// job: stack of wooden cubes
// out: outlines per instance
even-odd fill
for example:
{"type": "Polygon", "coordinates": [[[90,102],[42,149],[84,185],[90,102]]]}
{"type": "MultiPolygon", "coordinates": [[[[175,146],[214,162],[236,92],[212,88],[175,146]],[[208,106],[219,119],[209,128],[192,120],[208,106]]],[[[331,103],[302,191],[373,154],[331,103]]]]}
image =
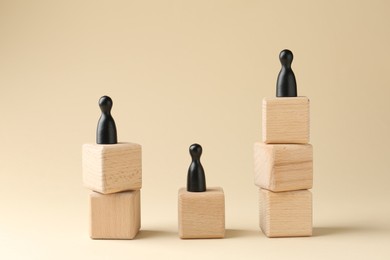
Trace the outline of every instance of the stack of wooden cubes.
{"type": "Polygon", "coordinates": [[[89,196],[90,202],[90,237],[94,239],[134,239],[140,228],[140,190],[142,186],[142,151],[141,145],[133,143],[118,143],[115,121],[111,115],[111,110],[113,103],[111,98],[107,96],[102,96],[99,101],[99,105],[102,113],[98,123],[96,135],[96,144],[84,144],[82,148],[82,159],[83,179],[84,185],[92,191],[89,196]]]}
{"type": "Polygon", "coordinates": [[[84,186],[92,190],[89,197],[90,201],[90,237],[94,239],[134,239],[140,228],[140,190],[142,186],[142,156],[141,145],[133,143],[118,143],[116,144],[84,144],[82,150],[83,178],[84,186]]]}
{"type": "Polygon", "coordinates": [[[262,115],[262,143],[254,143],[255,183],[259,188],[260,214],[260,228],[267,237],[281,237],[312,236],[312,195],[310,190],[313,184],[313,149],[309,142],[309,99],[305,97],[276,97],[276,98],[263,98],[262,115]]]}

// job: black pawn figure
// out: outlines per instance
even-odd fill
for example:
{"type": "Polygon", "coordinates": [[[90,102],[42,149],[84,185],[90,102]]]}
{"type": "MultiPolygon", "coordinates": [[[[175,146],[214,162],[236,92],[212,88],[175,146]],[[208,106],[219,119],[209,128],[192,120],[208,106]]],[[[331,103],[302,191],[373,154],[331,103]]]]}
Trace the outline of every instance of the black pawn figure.
{"type": "Polygon", "coordinates": [[[202,192],[206,191],[206,186],[205,175],[203,167],[200,161],[200,159],[202,152],[202,147],[198,144],[192,144],[189,149],[190,154],[192,158],[192,162],[191,163],[188,171],[187,182],[187,191],[192,192],[202,192]]]}
{"type": "Polygon", "coordinates": [[[277,81],[276,96],[279,97],[297,97],[297,88],[295,76],[293,71],[292,70],[291,66],[293,59],[293,54],[290,50],[284,49],[286,50],[281,51],[279,57],[282,67],[278,75],[277,81]]]}
{"type": "Polygon", "coordinates": [[[97,127],[97,131],[96,140],[97,144],[116,144],[117,142],[117,132],[115,122],[112,116],[111,115],[111,111],[113,103],[111,98],[107,96],[102,96],[99,100],[99,105],[102,113],[99,119],[97,127]]]}

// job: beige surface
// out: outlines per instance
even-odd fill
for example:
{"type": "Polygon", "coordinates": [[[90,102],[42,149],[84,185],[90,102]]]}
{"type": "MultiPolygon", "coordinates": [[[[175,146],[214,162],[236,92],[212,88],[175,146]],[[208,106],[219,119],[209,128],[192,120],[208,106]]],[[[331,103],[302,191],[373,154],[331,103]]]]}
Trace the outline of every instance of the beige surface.
{"type": "Polygon", "coordinates": [[[267,144],[256,142],[254,145],[254,184],[262,188],[276,192],[283,191],[307,189],[311,189],[313,184],[313,147],[309,144],[267,144]]]}
{"type": "Polygon", "coordinates": [[[178,196],[178,229],[179,237],[184,239],[201,238],[223,238],[225,235],[225,199],[223,189],[220,187],[210,187],[204,192],[189,192],[184,188],[179,189],[178,196]]]}
{"type": "Polygon", "coordinates": [[[140,228],[141,223],[140,214],[140,190],[128,191],[111,194],[102,194],[95,192],[91,192],[90,197],[90,236],[94,239],[133,239],[137,234],[140,228]]]}
{"type": "Polygon", "coordinates": [[[390,179],[389,168],[390,126],[389,77],[390,43],[388,1],[203,1],[34,1],[2,0],[0,4],[0,88],[1,92],[0,207],[0,259],[127,259],[132,258],[173,259],[390,259],[390,179]],[[268,239],[258,230],[258,189],[253,184],[253,143],[261,140],[261,114],[262,98],[274,96],[277,76],[280,69],[278,55],[282,48],[290,48],[294,53],[293,68],[298,82],[298,94],[309,97],[311,109],[311,143],[314,149],[313,237],[268,239]],[[143,149],[142,230],[134,241],[95,241],[88,237],[88,190],[83,187],[81,173],[81,144],[95,142],[95,131],[100,114],[97,102],[101,95],[110,95],[114,102],[112,113],[116,121],[119,141],[139,142],[143,149]],[[194,142],[199,142],[203,147],[202,161],[209,186],[216,185],[224,188],[226,207],[226,238],[213,240],[179,240],[177,233],[177,189],[185,185],[190,158],[187,147],[194,142]]]}
{"type": "Polygon", "coordinates": [[[259,205],[260,203],[259,212],[259,221],[261,229],[267,237],[287,237],[312,236],[312,193],[308,190],[302,190],[279,192],[274,192],[263,189],[259,189],[259,205]]]}
{"type": "Polygon", "coordinates": [[[300,97],[288,97],[278,98],[274,97],[272,98],[266,97],[263,99],[262,110],[262,141],[266,143],[280,143],[284,144],[291,143],[305,144],[309,143],[310,137],[310,102],[308,98],[299,96],[300,97]]]}
{"type": "Polygon", "coordinates": [[[90,189],[101,193],[106,194],[129,190],[139,190],[142,186],[142,149],[141,145],[133,143],[122,143],[124,142],[113,145],[87,144],[83,144],[82,149],[82,173],[84,186],[90,189]]]}

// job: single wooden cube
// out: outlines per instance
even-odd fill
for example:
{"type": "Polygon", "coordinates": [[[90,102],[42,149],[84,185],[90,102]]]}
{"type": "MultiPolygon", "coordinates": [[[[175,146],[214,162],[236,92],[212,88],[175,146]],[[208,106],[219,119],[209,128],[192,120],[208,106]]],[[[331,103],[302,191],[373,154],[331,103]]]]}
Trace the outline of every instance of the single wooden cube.
{"type": "Polygon", "coordinates": [[[106,194],[130,190],[139,190],[142,186],[142,156],[141,145],[133,143],[120,143],[116,144],[105,145],[97,144],[84,144],[82,150],[82,157],[83,179],[84,185],[91,190],[106,194]]]}
{"type": "Polygon", "coordinates": [[[274,144],[254,143],[254,154],[255,176],[254,180],[256,185],[262,188],[276,192],[285,191],[307,189],[311,189],[313,185],[313,149],[311,144],[274,144]]]}
{"type": "Polygon", "coordinates": [[[90,195],[90,237],[94,239],[134,239],[140,228],[140,190],[133,191],[129,191],[111,194],[101,194],[93,191],[90,195]]]}
{"type": "Polygon", "coordinates": [[[223,238],[225,234],[225,202],[223,189],[218,187],[209,188],[204,192],[188,192],[185,187],[180,189],[178,195],[179,231],[179,235],[181,239],[194,238],[223,238]]]}
{"type": "Polygon", "coordinates": [[[281,192],[275,193],[264,189],[260,189],[260,228],[267,237],[287,237],[312,236],[312,193],[308,190],[304,190],[281,192]]]}
{"type": "Polygon", "coordinates": [[[262,121],[262,138],[264,143],[300,143],[304,144],[309,143],[309,99],[306,97],[282,97],[278,98],[263,98],[262,121]]]}

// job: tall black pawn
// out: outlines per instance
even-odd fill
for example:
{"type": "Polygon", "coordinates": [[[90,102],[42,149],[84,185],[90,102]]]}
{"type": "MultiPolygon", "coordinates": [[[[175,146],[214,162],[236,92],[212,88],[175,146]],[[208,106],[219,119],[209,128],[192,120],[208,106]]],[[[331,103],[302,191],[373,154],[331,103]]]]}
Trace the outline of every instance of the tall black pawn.
{"type": "Polygon", "coordinates": [[[290,50],[284,49],[286,50],[281,51],[279,57],[282,67],[278,75],[277,81],[276,94],[277,97],[296,97],[297,95],[297,86],[295,76],[291,66],[293,59],[293,54],[290,50]]]}
{"type": "Polygon", "coordinates": [[[111,110],[113,105],[112,99],[108,96],[102,96],[99,100],[99,104],[101,111],[102,112],[98,122],[96,140],[97,144],[116,144],[117,142],[117,132],[115,122],[111,114],[111,110]]]}
{"type": "Polygon", "coordinates": [[[202,192],[206,191],[206,183],[204,170],[202,165],[200,161],[200,159],[202,152],[202,147],[198,144],[192,144],[189,149],[190,154],[192,158],[192,161],[189,168],[187,178],[187,191],[192,192],[202,192]]]}

